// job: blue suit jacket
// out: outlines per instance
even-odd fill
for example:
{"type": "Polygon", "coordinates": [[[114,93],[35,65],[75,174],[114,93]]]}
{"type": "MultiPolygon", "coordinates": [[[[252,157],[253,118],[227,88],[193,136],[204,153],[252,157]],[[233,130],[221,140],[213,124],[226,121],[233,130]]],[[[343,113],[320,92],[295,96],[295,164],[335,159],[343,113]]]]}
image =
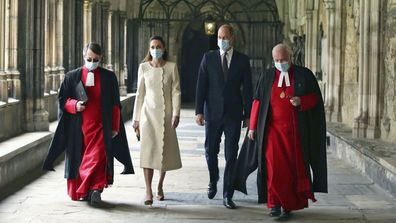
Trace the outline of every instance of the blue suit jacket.
{"type": "Polygon", "coordinates": [[[248,56],[238,52],[234,49],[229,69],[227,81],[225,81],[222,69],[221,62],[220,51],[218,50],[205,53],[203,57],[199,68],[196,92],[196,100],[195,102],[196,114],[205,114],[205,120],[216,120],[220,119],[224,116],[234,119],[242,120],[242,118],[249,118],[252,102],[252,83],[250,63],[248,56]]]}

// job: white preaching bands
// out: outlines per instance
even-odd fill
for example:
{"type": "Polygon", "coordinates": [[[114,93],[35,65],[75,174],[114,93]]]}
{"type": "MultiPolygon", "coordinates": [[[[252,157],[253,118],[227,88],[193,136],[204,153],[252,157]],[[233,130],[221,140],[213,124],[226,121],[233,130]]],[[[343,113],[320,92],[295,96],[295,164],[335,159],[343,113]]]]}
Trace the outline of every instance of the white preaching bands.
{"type": "Polygon", "coordinates": [[[288,72],[281,72],[281,74],[279,78],[278,85],[278,87],[282,87],[283,80],[285,80],[286,87],[289,87],[290,86],[290,82],[288,72]]]}
{"type": "Polygon", "coordinates": [[[93,71],[89,71],[86,79],[86,84],[85,86],[89,87],[94,86],[94,75],[93,71]]]}

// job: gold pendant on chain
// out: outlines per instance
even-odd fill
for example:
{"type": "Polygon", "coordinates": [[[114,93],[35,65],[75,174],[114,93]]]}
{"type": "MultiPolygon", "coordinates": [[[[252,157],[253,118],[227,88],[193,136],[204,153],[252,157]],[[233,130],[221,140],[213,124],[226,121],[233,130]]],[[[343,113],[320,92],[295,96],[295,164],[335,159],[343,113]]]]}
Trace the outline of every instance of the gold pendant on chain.
{"type": "Polygon", "coordinates": [[[283,98],[281,99],[285,98],[285,92],[283,90],[280,94],[280,98],[283,98]]]}

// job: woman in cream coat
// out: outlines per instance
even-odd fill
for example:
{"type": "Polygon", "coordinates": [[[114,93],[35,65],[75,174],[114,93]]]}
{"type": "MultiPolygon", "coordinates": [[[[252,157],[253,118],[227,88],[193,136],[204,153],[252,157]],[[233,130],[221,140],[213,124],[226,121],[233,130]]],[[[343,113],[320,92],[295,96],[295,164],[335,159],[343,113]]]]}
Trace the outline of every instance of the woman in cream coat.
{"type": "Polygon", "coordinates": [[[177,66],[175,63],[167,61],[167,54],[164,41],[160,36],[154,36],[150,39],[149,50],[144,62],[140,64],[138,72],[138,83],[133,116],[134,123],[133,128],[140,131],[141,142],[140,165],[144,172],[146,187],[146,193],[145,204],[150,206],[153,202],[153,195],[151,187],[154,169],[159,170],[160,174],[160,178],[158,183],[157,200],[164,201],[163,183],[166,171],[177,169],[182,167],[176,132],[176,128],[179,122],[180,112],[181,97],[179,77],[177,66]]]}

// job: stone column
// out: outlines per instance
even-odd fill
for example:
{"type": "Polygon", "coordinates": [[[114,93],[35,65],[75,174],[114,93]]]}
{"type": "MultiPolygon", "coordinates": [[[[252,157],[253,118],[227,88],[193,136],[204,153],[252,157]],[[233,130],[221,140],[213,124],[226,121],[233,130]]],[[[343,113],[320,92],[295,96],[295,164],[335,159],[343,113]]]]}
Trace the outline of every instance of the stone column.
{"type": "Polygon", "coordinates": [[[92,15],[92,1],[90,0],[84,0],[84,18],[83,35],[84,45],[92,41],[92,23],[91,19],[92,15]]]}
{"type": "Polygon", "coordinates": [[[305,51],[305,66],[311,69],[312,71],[312,58],[314,57],[313,50],[313,41],[315,38],[313,31],[313,10],[306,10],[306,32],[305,51]]]}
{"type": "MultiPolygon", "coordinates": [[[[288,1],[284,3],[289,5],[288,6],[286,10],[288,12],[289,18],[286,18],[290,21],[289,26],[290,29],[288,30],[286,30],[286,32],[290,32],[290,30],[296,30],[297,28],[297,5],[298,1],[294,0],[288,0],[288,1]]],[[[286,37],[288,34],[289,33],[285,33],[286,37]]]]}
{"type": "Polygon", "coordinates": [[[52,16],[51,12],[52,12],[50,5],[52,0],[45,0],[45,8],[44,13],[45,17],[45,23],[44,27],[45,31],[45,49],[44,54],[45,52],[44,61],[44,93],[49,93],[50,89],[50,79],[51,63],[52,59],[51,48],[51,38],[52,40],[51,32],[52,34],[51,27],[52,16]]]}
{"type": "Polygon", "coordinates": [[[306,31],[305,54],[305,65],[312,70],[315,75],[320,71],[319,50],[319,23],[318,25],[319,17],[318,19],[319,14],[318,10],[319,4],[318,0],[307,0],[306,21],[306,31]]]}
{"type": "Polygon", "coordinates": [[[333,103],[333,108],[330,121],[335,122],[341,122],[342,118],[341,107],[341,93],[340,89],[341,83],[341,79],[344,75],[343,73],[344,71],[341,66],[344,62],[342,52],[346,48],[343,44],[342,32],[342,28],[343,24],[342,19],[344,7],[344,3],[343,0],[335,0],[335,4],[334,27],[334,35],[332,56],[333,66],[332,72],[333,80],[331,90],[332,97],[333,103]]]}
{"type": "Polygon", "coordinates": [[[57,22],[56,5],[56,0],[50,0],[49,11],[50,19],[49,17],[48,22],[50,29],[50,37],[51,35],[50,41],[50,45],[48,49],[46,49],[46,51],[50,51],[50,59],[49,57],[50,65],[50,71],[49,75],[48,86],[46,86],[47,93],[51,94],[53,89],[53,84],[55,79],[58,74],[57,65],[56,67],[57,59],[56,38],[56,33],[57,25],[56,20],[57,22]]]}
{"type": "Polygon", "coordinates": [[[9,91],[11,83],[11,80],[8,74],[9,70],[9,46],[10,42],[9,42],[11,34],[10,31],[10,5],[10,0],[5,0],[5,11],[4,34],[5,35],[4,40],[4,51],[5,49],[4,56],[4,66],[5,78],[3,78],[6,82],[7,100],[8,102],[8,97],[12,97],[12,95],[10,95],[10,91],[9,91]]]}
{"type": "Polygon", "coordinates": [[[108,50],[108,31],[109,13],[110,3],[108,2],[102,2],[102,20],[101,24],[102,28],[102,34],[101,32],[102,38],[101,36],[102,42],[102,48],[104,53],[104,57],[102,62],[102,66],[106,68],[108,68],[108,54],[107,56],[108,50]]]}
{"type": "Polygon", "coordinates": [[[83,0],[63,0],[63,21],[64,25],[63,36],[63,52],[64,50],[63,59],[63,67],[69,71],[78,67],[82,65],[83,38],[83,14],[84,16],[83,0]]]}
{"type": "Polygon", "coordinates": [[[21,22],[21,28],[24,32],[24,41],[22,41],[21,46],[25,50],[20,53],[24,54],[19,58],[24,58],[24,62],[20,63],[21,70],[26,74],[24,76],[26,85],[25,94],[26,98],[25,107],[25,123],[27,131],[48,131],[49,129],[48,112],[45,110],[43,97],[44,93],[43,83],[44,77],[44,31],[45,17],[44,8],[45,2],[41,0],[24,0],[23,12],[20,13],[23,22],[21,22]]]}
{"type": "Polygon", "coordinates": [[[127,12],[120,12],[120,39],[120,43],[122,43],[120,47],[120,62],[119,60],[120,68],[120,76],[119,80],[120,94],[122,96],[126,96],[127,94],[127,88],[125,84],[125,78],[127,75],[126,53],[127,24],[126,13],[127,12]]]}
{"type": "Polygon", "coordinates": [[[112,47],[111,47],[113,62],[113,71],[114,71],[116,75],[118,80],[120,80],[120,62],[121,64],[120,57],[120,42],[121,38],[120,27],[120,11],[113,11],[113,16],[112,24],[113,22],[112,29],[113,27],[112,36],[112,47]]]}
{"type": "Polygon", "coordinates": [[[370,38],[368,47],[370,48],[370,54],[368,55],[368,59],[370,62],[370,66],[368,76],[369,76],[368,80],[369,84],[368,88],[369,92],[368,101],[368,124],[366,136],[372,139],[380,137],[380,110],[379,106],[380,102],[380,93],[379,85],[381,74],[381,63],[383,63],[384,59],[381,48],[382,44],[382,21],[381,17],[382,13],[382,8],[383,1],[369,1],[370,15],[370,27],[369,38],[370,38]]]}
{"type": "Polygon", "coordinates": [[[21,98],[20,89],[21,84],[20,79],[20,73],[17,68],[18,49],[18,42],[17,44],[18,36],[18,0],[10,0],[10,13],[9,30],[10,32],[8,49],[9,57],[9,61],[7,73],[11,81],[11,85],[9,86],[10,90],[10,95],[12,98],[19,99],[21,98]]]}
{"type": "Polygon", "coordinates": [[[76,9],[75,26],[75,33],[77,33],[73,36],[73,41],[75,41],[74,46],[75,44],[75,53],[73,56],[75,62],[75,67],[80,67],[83,63],[83,49],[84,47],[87,43],[84,42],[84,34],[85,30],[84,23],[84,0],[76,0],[76,4],[75,5],[76,9]]]}
{"type": "Polygon", "coordinates": [[[56,75],[53,80],[52,86],[52,90],[56,92],[57,92],[60,86],[60,84],[64,77],[64,73],[65,71],[63,63],[63,49],[64,51],[63,42],[63,12],[64,8],[63,3],[64,5],[63,0],[57,0],[56,5],[56,21],[55,34],[55,38],[56,46],[55,44],[56,52],[56,59],[55,64],[57,68],[58,73],[56,75]]]}
{"type": "Polygon", "coordinates": [[[327,37],[327,59],[328,57],[327,70],[326,89],[325,108],[327,121],[333,121],[332,118],[334,110],[334,94],[333,90],[334,82],[334,54],[335,46],[334,42],[335,28],[335,0],[325,0],[326,13],[327,19],[327,25],[326,29],[327,37]]]}
{"type": "Polygon", "coordinates": [[[93,18],[91,22],[92,22],[92,41],[93,41],[101,45],[102,45],[102,28],[103,30],[102,23],[102,4],[98,2],[94,2],[93,4],[92,2],[92,18],[93,18]]]}
{"type": "MultiPolygon", "coordinates": [[[[311,68],[315,75],[317,75],[319,71],[320,72],[321,72],[320,57],[319,53],[320,53],[321,36],[319,24],[319,12],[318,8],[316,8],[311,12],[313,13],[312,26],[312,47],[311,51],[312,53],[311,64],[311,68]]],[[[319,1],[314,1],[317,2],[319,1]]]]}
{"type": "MultiPolygon", "coordinates": [[[[7,33],[6,32],[5,26],[1,25],[0,26],[0,101],[3,102],[7,103],[8,101],[8,93],[7,74],[4,72],[5,68],[5,41],[7,33]]],[[[0,24],[5,24],[6,16],[6,2],[4,1],[0,1],[0,24]]]]}
{"type": "MultiPolygon", "coordinates": [[[[4,60],[4,71],[7,75],[7,85],[8,97],[19,99],[20,97],[20,74],[18,70],[17,71],[18,46],[17,42],[18,38],[18,0],[7,0],[5,6],[5,14],[4,31],[5,36],[4,47],[5,51],[4,60]]],[[[4,76],[2,79],[4,80],[4,76]]]]}
{"type": "Polygon", "coordinates": [[[369,52],[366,47],[368,43],[369,23],[369,16],[368,0],[360,0],[359,6],[360,8],[359,16],[360,20],[359,29],[359,74],[359,80],[358,87],[359,85],[358,96],[358,107],[357,109],[358,113],[354,119],[353,130],[352,132],[354,137],[359,137],[361,138],[366,137],[367,121],[368,112],[367,103],[367,78],[368,64],[367,57],[369,52]]]}
{"type": "Polygon", "coordinates": [[[5,72],[4,71],[0,71],[0,102],[8,103],[8,89],[7,76],[5,72]]]}
{"type": "Polygon", "coordinates": [[[112,38],[112,29],[113,11],[111,10],[110,9],[108,14],[107,31],[107,69],[112,70],[113,70],[112,47],[113,49],[112,38]]]}

